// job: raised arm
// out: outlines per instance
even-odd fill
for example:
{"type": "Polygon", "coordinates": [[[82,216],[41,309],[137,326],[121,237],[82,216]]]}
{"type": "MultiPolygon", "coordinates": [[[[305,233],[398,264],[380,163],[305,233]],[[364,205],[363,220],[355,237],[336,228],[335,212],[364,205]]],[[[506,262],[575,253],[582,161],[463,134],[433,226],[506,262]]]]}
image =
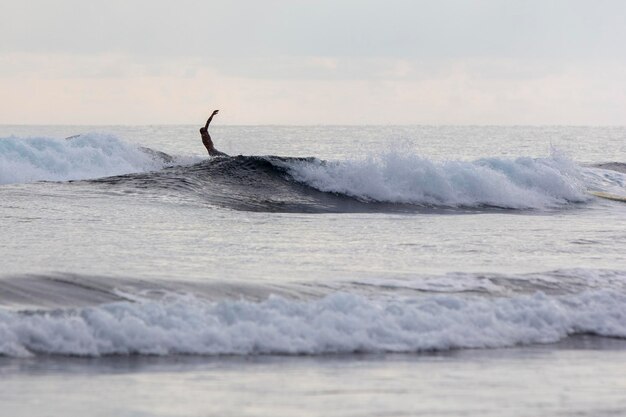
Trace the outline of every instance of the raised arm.
{"type": "Polygon", "coordinates": [[[208,132],[208,128],[213,118],[218,112],[218,110],[214,110],[210,117],[208,119],[204,127],[200,128],[200,132],[202,139],[202,141],[208,152],[212,156],[229,156],[217,150],[214,146],[211,138],[208,132]]]}
{"type": "Polygon", "coordinates": [[[205,125],[205,130],[208,130],[208,127],[211,122],[213,118],[219,111],[220,110],[214,110],[211,115],[208,119],[205,125]]]}

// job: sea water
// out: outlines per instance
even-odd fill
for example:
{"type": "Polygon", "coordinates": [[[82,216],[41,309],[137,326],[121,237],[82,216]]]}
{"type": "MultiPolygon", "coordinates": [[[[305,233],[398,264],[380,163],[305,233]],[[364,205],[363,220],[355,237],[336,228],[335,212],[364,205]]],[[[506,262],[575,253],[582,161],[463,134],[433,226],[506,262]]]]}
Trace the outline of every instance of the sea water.
{"type": "Polygon", "coordinates": [[[208,158],[194,126],[0,126],[0,403],[6,415],[158,415],[162,416],[217,415],[620,415],[626,413],[626,342],[626,203],[596,198],[591,190],[626,196],[626,128],[616,127],[288,126],[217,126],[211,132],[217,148],[233,157],[208,158]]]}

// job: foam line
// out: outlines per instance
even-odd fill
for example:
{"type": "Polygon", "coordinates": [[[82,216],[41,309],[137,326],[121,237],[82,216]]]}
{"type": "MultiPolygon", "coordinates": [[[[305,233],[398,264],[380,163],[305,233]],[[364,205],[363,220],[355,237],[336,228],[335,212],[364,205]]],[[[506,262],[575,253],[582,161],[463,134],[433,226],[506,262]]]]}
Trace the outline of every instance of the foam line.
{"type": "Polygon", "coordinates": [[[316,355],[334,353],[375,352],[412,352],[466,348],[492,348],[526,344],[555,342],[577,333],[587,333],[615,337],[626,337],[626,296],[621,292],[598,290],[573,295],[551,296],[539,293],[508,298],[472,297],[453,295],[373,299],[348,293],[335,293],[319,299],[307,300],[294,300],[273,296],[261,302],[227,300],[214,302],[179,296],[168,300],[137,302],[120,302],[78,309],[24,314],[0,309],[0,354],[11,356],[27,356],[35,354],[72,355],[88,356],[141,354],[156,355],[186,354],[219,355],[300,354],[316,355]]]}

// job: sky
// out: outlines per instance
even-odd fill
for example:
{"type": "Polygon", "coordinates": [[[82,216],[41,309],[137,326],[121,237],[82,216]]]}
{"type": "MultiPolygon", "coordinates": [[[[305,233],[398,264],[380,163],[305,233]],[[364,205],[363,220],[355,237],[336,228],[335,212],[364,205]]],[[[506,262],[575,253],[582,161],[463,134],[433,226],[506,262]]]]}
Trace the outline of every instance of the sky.
{"type": "Polygon", "coordinates": [[[213,108],[220,109],[221,124],[452,124],[495,125],[626,125],[626,1],[618,0],[383,0],[229,0],[221,2],[209,0],[54,0],[0,0],[0,124],[198,124],[213,108]]]}

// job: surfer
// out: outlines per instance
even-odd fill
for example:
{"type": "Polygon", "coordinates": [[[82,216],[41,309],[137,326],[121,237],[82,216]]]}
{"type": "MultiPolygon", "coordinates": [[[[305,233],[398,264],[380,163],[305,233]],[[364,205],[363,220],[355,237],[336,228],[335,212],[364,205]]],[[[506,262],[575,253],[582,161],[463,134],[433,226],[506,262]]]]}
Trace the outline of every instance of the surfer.
{"type": "Polygon", "coordinates": [[[200,132],[202,139],[202,141],[208,152],[210,156],[228,156],[228,155],[216,149],[213,144],[212,140],[208,132],[208,128],[213,118],[220,110],[214,110],[211,115],[208,119],[204,127],[200,128],[200,132]]]}

